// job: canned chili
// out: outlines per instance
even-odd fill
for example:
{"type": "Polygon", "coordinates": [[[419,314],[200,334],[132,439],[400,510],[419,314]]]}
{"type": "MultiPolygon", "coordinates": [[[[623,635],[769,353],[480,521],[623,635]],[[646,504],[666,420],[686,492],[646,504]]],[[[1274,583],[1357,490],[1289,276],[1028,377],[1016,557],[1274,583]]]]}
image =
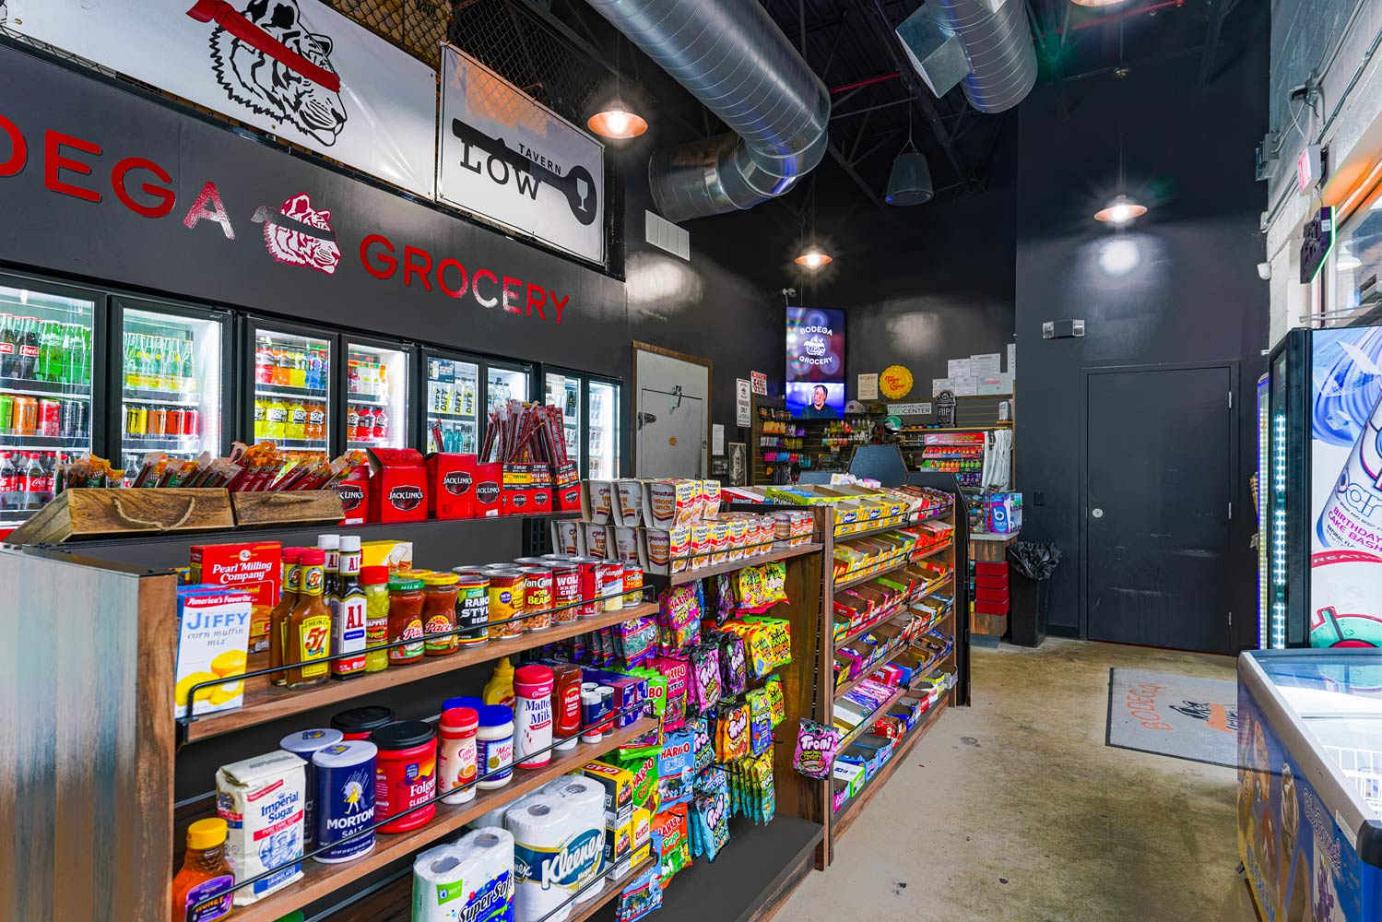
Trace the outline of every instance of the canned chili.
{"type": "Polygon", "coordinates": [[[597,566],[598,596],[601,600],[602,609],[606,612],[619,611],[623,608],[623,588],[624,565],[616,561],[601,561],[597,566]]]}
{"type": "Polygon", "coordinates": [[[579,579],[579,568],[575,563],[549,560],[546,565],[552,576],[552,605],[555,623],[562,624],[574,622],[580,618],[580,605],[581,595],[579,579]]]}

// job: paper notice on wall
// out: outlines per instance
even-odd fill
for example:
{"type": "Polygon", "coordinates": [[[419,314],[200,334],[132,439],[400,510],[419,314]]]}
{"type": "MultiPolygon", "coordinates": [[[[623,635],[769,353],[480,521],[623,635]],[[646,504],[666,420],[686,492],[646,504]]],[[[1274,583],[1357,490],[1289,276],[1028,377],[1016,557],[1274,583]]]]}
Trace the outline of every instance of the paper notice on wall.
{"type": "Polygon", "coordinates": [[[1007,344],[1007,367],[1006,372],[1014,381],[1016,376],[1016,343],[1007,344]]]}
{"type": "Polygon", "coordinates": [[[952,359],[948,360],[947,377],[953,379],[966,377],[972,374],[971,360],[967,358],[962,359],[952,359]]]}
{"type": "Polygon", "coordinates": [[[977,394],[981,396],[1009,395],[1012,391],[1011,377],[1005,373],[995,374],[978,378],[977,394]]]}
{"type": "Polygon", "coordinates": [[[856,399],[861,401],[878,399],[879,374],[859,374],[857,378],[856,399]]]}
{"type": "Polygon", "coordinates": [[[751,407],[752,397],[751,384],[748,379],[736,379],[735,386],[736,418],[736,427],[751,427],[751,407]]]}
{"type": "Polygon", "coordinates": [[[978,354],[970,356],[970,374],[981,378],[999,374],[1002,370],[1001,364],[1002,360],[1002,353],[992,353],[988,354],[978,354]]]}
{"type": "Polygon", "coordinates": [[[725,450],[725,428],[723,424],[712,424],[712,438],[711,455],[723,455],[725,450]]]}
{"type": "Polygon", "coordinates": [[[899,416],[930,416],[933,410],[933,404],[929,402],[921,402],[917,403],[891,403],[887,404],[888,415],[899,416]]]}
{"type": "Polygon", "coordinates": [[[947,377],[945,378],[937,378],[933,379],[932,396],[936,397],[945,391],[953,391],[954,383],[953,378],[947,377]]]}
{"type": "Polygon", "coordinates": [[[970,397],[978,395],[979,377],[972,375],[965,375],[967,376],[952,377],[953,386],[951,390],[956,397],[970,397]]]}

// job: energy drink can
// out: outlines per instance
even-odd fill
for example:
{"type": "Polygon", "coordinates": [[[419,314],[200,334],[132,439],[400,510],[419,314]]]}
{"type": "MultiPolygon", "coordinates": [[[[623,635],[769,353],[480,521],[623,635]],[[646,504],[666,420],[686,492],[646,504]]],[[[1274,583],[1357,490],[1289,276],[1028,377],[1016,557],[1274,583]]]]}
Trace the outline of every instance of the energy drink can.
{"type": "Polygon", "coordinates": [[[321,749],[311,757],[316,777],[316,843],[323,849],[314,859],[324,863],[339,863],[357,858],[371,851],[375,844],[374,831],[362,832],[374,823],[377,745],[365,740],[348,740],[321,749]]]}

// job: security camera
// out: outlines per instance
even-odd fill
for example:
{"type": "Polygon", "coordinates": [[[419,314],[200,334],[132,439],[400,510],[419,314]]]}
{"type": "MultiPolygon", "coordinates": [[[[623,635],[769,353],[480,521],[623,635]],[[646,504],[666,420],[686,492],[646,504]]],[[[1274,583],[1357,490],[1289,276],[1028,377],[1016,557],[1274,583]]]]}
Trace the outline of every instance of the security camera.
{"type": "Polygon", "coordinates": [[[1262,262],[1259,262],[1256,266],[1258,276],[1263,280],[1270,280],[1272,274],[1271,263],[1266,261],[1262,262]]]}

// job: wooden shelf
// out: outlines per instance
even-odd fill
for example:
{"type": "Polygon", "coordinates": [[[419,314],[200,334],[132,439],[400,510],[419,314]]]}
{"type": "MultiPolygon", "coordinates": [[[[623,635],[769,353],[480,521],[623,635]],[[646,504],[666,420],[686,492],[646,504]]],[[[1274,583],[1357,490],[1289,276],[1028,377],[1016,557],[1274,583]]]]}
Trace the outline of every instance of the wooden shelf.
{"type": "Polygon", "coordinates": [[[654,727],[657,719],[646,716],[628,727],[614,731],[596,744],[581,743],[569,753],[555,752],[549,765],[539,770],[527,771],[515,768],[512,782],[504,788],[478,792],[475,799],[464,805],[437,804],[437,815],[430,823],[415,830],[395,835],[376,834],[376,848],[358,860],[339,864],[323,864],[307,858],[303,863],[304,876],[298,881],[256,903],[235,909],[235,922],[275,922],[287,914],[324,898],[367,875],[433,844],[490,811],[512,802],[563,774],[580,770],[584,765],[654,727]]]}
{"type": "Polygon", "coordinates": [[[834,815],[831,825],[832,841],[837,841],[860,814],[864,805],[873,798],[906,759],[919,740],[931,729],[939,715],[948,705],[951,693],[947,691],[923,717],[921,721],[896,748],[888,763],[852,798],[834,815]]]}
{"type": "Polygon", "coordinates": [[[836,591],[847,589],[886,574],[909,564],[925,560],[953,547],[953,538],[943,544],[919,554],[909,555],[900,555],[900,559],[881,568],[863,573],[850,575],[842,582],[837,580],[834,587],[836,591]]]}
{"type": "MultiPolygon", "coordinates": [[[[890,622],[902,612],[902,606],[916,600],[926,598],[937,589],[949,582],[953,574],[948,575],[918,588],[901,603],[897,609],[885,616],[873,620],[864,625],[856,627],[834,641],[832,645],[832,651],[852,642],[862,635],[882,625],[890,622]]],[[[948,613],[935,620],[937,624],[944,620],[948,613]]]]}
{"type": "Polygon", "coordinates": [[[555,624],[549,629],[500,640],[493,640],[473,648],[463,647],[453,655],[427,658],[416,664],[391,666],[384,671],[364,674],[345,680],[332,680],[314,687],[295,690],[273,685],[267,675],[246,680],[245,702],[241,708],[196,718],[186,726],[186,742],[201,740],[304,712],[504,657],[614,625],[635,618],[656,615],[659,606],[652,602],[562,624],[555,624]]]}
{"type": "Polygon", "coordinates": [[[906,643],[894,643],[885,655],[866,668],[856,677],[837,687],[833,693],[833,698],[837,700],[845,695],[867,679],[882,666],[886,665],[911,646],[911,642],[906,643]]]}
{"type": "Polygon", "coordinates": [[[778,549],[752,557],[748,557],[698,569],[688,569],[670,575],[647,574],[647,579],[667,579],[672,586],[687,584],[703,578],[720,574],[733,572],[751,566],[758,566],[768,563],[799,557],[819,552],[824,546],[820,543],[811,543],[801,546],[778,549]]]}
{"type": "MultiPolygon", "coordinates": [[[[902,698],[911,693],[912,689],[907,686],[900,686],[881,704],[856,726],[843,736],[837,747],[837,752],[841,752],[870,730],[875,721],[902,698]]],[[[833,721],[833,714],[829,717],[833,721]]]]}

